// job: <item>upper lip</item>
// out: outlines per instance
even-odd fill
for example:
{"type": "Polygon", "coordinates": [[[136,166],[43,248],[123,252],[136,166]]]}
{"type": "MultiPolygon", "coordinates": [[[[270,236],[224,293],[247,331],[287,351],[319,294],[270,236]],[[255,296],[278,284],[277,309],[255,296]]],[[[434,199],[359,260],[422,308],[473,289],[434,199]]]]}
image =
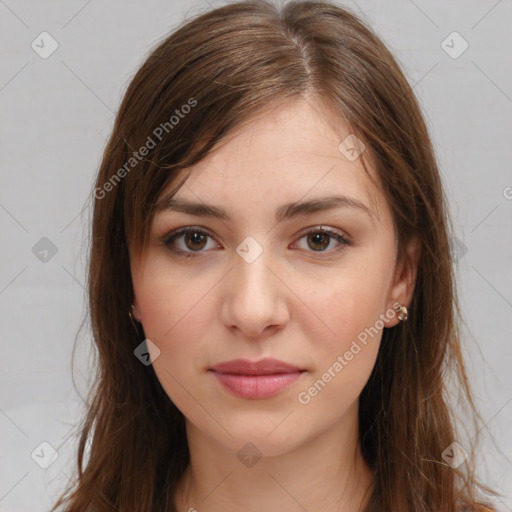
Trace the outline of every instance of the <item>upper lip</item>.
{"type": "Polygon", "coordinates": [[[269,375],[276,374],[291,373],[299,371],[304,371],[297,367],[289,364],[282,361],[270,358],[266,358],[258,361],[253,361],[242,359],[238,359],[220,363],[208,369],[219,373],[245,375],[269,375]]]}

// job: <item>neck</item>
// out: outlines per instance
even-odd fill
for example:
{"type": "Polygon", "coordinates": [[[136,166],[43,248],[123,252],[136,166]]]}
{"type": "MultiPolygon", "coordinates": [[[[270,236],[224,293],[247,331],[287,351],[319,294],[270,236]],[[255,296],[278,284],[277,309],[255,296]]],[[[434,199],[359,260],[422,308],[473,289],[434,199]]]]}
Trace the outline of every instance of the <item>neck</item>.
{"type": "Polygon", "coordinates": [[[373,474],[362,458],[359,442],[356,401],[353,407],[330,429],[287,452],[277,455],[243,460],[234,452],[206,437],[187,420],[187,436],[190,453],[190,464],[178,483],[175,495],[176,511],[218,512],[275,510],[278,506],[281,512],[295,512],[301,509],[311,512],[327,511],[362,512],[369,500],[373,486],[373,474]]]}

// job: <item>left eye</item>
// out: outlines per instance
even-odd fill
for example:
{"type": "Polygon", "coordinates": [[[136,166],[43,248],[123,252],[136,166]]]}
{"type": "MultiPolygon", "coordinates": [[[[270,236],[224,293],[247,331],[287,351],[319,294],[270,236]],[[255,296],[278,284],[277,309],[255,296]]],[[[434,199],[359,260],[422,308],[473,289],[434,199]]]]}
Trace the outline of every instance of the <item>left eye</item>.
{"type": "Polygon", "coordinates": [[[314,230],[309,231],[300,237],[299,240],[306,238],[308,247],[313,249],[313,252],[332,252],[332,251],[324,251],[330,244],[333,239],[337,242],[338,246],[333,251],[337,251],[343,249],[345,245],[350,245],[348,240],[341,234],[329,229],[319,228],[314,230]]]}
{"type": "MultiPolygon", "coordinates": [[[[214,239],[208,232],[202,229],[193,227],[186,227],[172,232],[161,242],[174,253],[188,257],[193,257],[197,255],[193,253],[202,253],[208,242],[208,238],[214,239]],[[182,242],[181,246],[177,242],[182,242]]],[[[307,246],[314,252],[319,253],[339,251],[351,243],[340,233],[329,229],[317,228],[303,234],[298,240],[306,239],[307,246]],[[333,238],[339,246],[334,249],[329,251],[325,250],[330,246],[333,238]]]]}

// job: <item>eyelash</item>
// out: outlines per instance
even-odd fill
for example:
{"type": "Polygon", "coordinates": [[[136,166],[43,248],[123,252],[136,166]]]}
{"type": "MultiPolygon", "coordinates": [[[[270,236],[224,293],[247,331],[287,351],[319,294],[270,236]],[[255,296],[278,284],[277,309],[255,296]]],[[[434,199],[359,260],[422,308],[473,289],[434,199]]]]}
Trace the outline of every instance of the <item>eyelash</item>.
{"type": "MultiPolygon", "coordinates": [[[[163,245],[176,254],[187,258],[192,257],[198,257],[206,251],[201,250],[197,251],[185,251],[178,249],[172,247],[173,243],[182,236],[191,233],[206,235],[213,239],[213,236],[205,229],[193,226],[187,226],[187,227],[174,230],[165,236],[161,241],[163,245]]],[[[307,251],[315,254],[327,253],[328,254],[337,253],[341,251],[347,246],[351,245],[351,242],[344,236],[337,232],[330,229],[325,229],[320,226],[303,233],[299,238],[299,240],[309,235],[320,234],[325,234],[334,239],[340,243],[338,247],[332,250],[324,251],[307,251]]]]}

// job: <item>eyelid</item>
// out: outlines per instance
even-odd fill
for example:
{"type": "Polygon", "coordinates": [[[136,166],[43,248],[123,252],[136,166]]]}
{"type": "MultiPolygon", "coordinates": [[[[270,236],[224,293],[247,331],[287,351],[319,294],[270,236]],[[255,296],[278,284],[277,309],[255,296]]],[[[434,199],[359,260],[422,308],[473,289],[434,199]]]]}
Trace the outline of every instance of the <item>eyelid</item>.
{"type": "MultiPolygon", "coordinates": [[[[184,226],[180,228],[173,229],[165,235],[160,240],[162,244],[170,249],[170,243],[178,238],[183,235],[191,232],[194,233],[201,233],[206,235],[217,243],[218,243],[215,238],[210,231],[210,230],[201,226],[184,226]]],[[[189,254],[195,254],[200,255],[203,251],[183,251],[179,249],[174,251],[189,254]]]]}
{"type": "Polygon", "coordinates": [[[208,229],[201,226],[189,225],[173,229],[168,232],[162,237],[162,241],[166,241],[172,239],[174,236],[193,231],[204,233],[213,238],[215,238],[208,229]]]}
{"type": "Polygon", "coordinates": [[[306,234],[313,232],[321,232],[334,233],[341,236],[349,241],[350,237],[349,234],[345,231],[338,228],[333,227],[329,225],[319,224],[314,224],[303,229],[295,236],[300,237],[304,236],[306,234]]]}

